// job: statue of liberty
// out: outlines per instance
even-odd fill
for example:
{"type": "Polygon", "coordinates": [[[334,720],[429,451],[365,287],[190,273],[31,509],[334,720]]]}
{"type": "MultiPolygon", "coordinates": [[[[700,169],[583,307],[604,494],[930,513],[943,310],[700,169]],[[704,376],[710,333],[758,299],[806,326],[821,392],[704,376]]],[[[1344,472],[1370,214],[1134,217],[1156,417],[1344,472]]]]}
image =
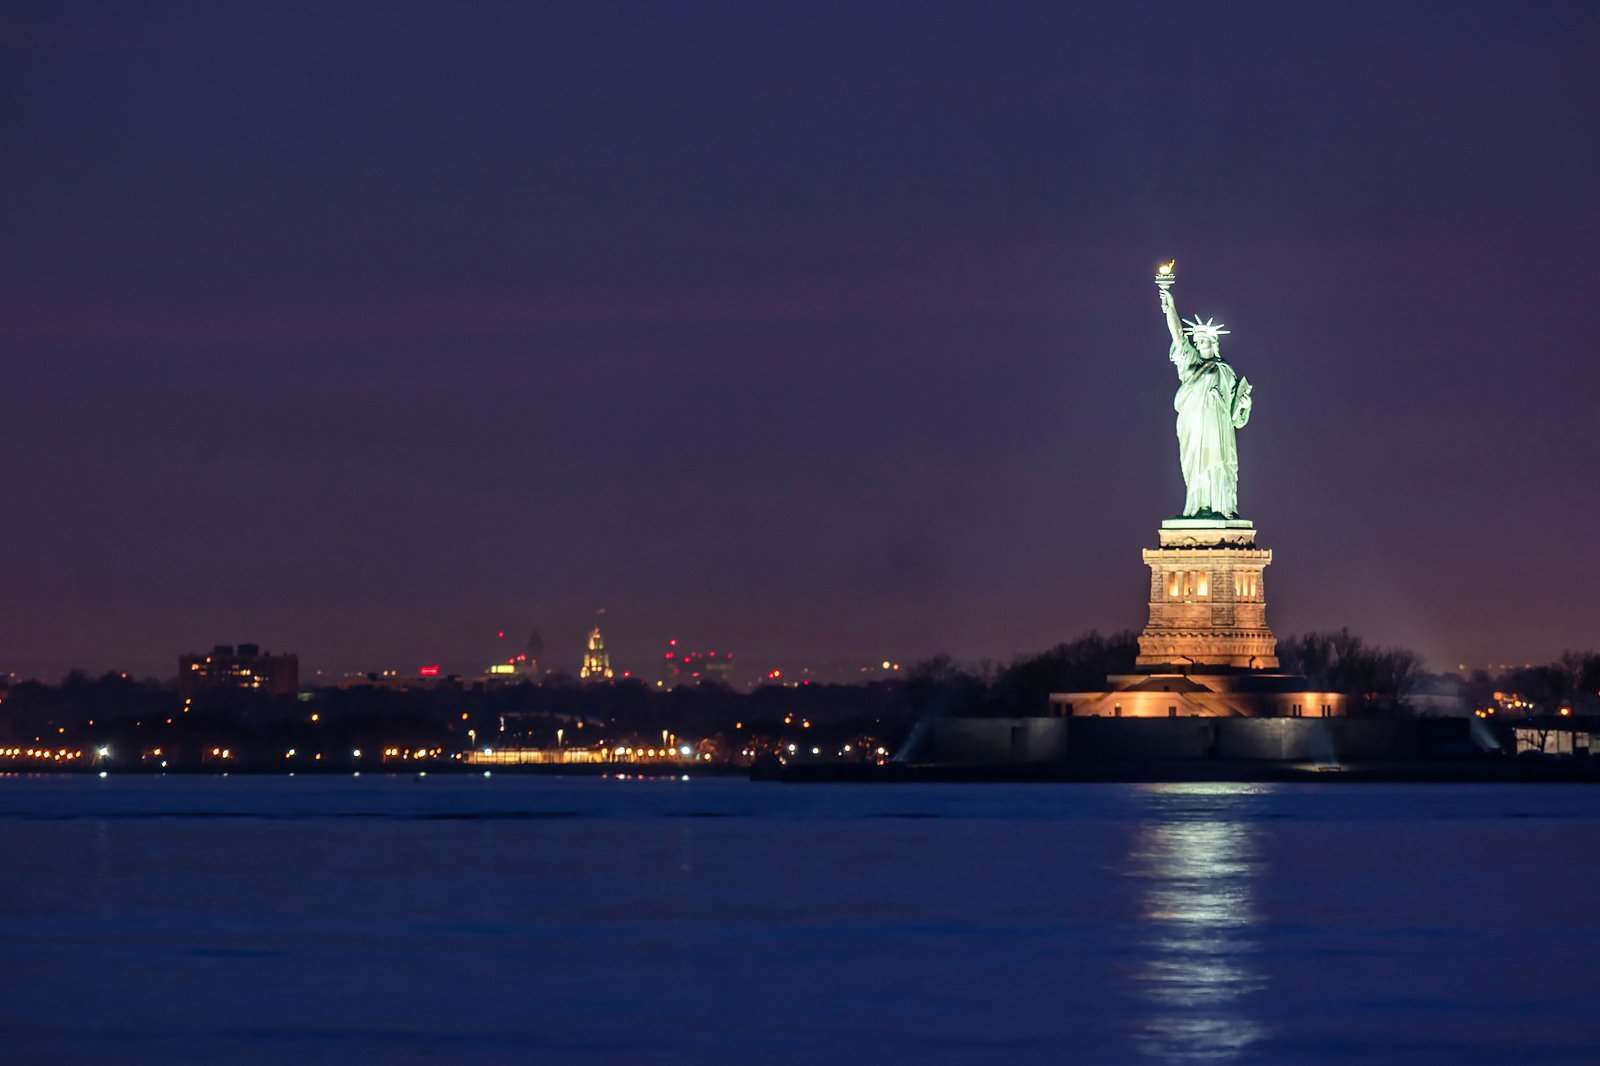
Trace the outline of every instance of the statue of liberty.
{"type": "Polygon", "coordinates": [[[1157,276],[1161,304],[1171,336],[1169,355],[1177,370],[1180,383],[1174,402],[1180,459],[1187,490],[1182,518],[1233,519],[1238,517],[1238,458],[1235,430],[1245,427],[1252,408],[1251,383],[1239,375],[1221,358],[1219,337],[1227,332],[1220,323],[1197,318],[1181,323],[1169,288],[1175,279],[1171,264],[1165,265],[1157,276]]]}

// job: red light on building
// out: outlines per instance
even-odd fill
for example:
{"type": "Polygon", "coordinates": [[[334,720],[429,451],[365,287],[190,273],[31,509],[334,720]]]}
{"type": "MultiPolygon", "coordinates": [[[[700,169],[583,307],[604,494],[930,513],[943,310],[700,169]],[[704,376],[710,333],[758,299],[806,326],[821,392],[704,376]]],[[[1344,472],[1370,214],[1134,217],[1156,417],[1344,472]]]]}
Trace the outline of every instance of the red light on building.
{"type": "Polygon", "coordinates": [[[503,639],[505,635],[504,629],[497,631],[497,638],[503,639]]]}
{"type": "Polygon", "coordinates": [[[427,665],[419,667],[419,676],[427,677],[438,676],[441,669],[437,663],[432,665],[427,665]]]}
{"type": "Polygon", "coordinates": [[[519,662],[526,661],[527,657],[525,653],[517,655],[517,661],[519,662]]]}

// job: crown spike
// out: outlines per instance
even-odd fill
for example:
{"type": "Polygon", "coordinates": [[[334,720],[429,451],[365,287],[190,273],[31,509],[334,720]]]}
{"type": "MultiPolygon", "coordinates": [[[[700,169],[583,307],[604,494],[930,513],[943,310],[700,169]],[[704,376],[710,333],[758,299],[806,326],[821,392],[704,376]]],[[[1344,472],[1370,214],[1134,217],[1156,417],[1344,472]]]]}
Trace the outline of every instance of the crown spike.
{"type": "Polygon", "coordinates": [[[1184,319],[1186,326],[1185,333],[1191,336],[1204,334],[1209,336],[1214,340],[1218,337],[1231,332],[1224,328],[1222,323],[1209,319],[1201,321],[1197,315],[1194,319],[1184,319]]]}

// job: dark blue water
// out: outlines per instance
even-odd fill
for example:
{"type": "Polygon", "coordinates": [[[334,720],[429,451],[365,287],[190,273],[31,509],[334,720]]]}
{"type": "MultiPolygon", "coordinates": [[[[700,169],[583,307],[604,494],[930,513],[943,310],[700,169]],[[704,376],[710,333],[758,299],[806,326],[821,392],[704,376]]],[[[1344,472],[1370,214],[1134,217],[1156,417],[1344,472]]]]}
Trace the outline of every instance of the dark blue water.
{"type": "Polygon", "coordinates": [[[1580,786],[785,786],[714,780],[387,778],[0,778],[0,1062],[449,1062],[1382,1063],[1592,1063],[1600,1060],[1600,922],[1600,789],[1580,786]]]}

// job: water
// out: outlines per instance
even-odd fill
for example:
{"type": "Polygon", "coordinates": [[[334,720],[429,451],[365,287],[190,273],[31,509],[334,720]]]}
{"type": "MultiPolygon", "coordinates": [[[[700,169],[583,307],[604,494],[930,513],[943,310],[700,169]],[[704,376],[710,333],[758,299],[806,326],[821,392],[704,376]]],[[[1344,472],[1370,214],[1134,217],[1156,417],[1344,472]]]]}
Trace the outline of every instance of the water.
{"type": "Polygon", "coordinates": [[[1583,786],[788,786],[731,781],[369,776],[356,778],[0,777],[0,1059],[9,1062],[165,1062],[1109,1063],[1594,1063],[1600,1056],[1593,1005],[1600,988],[1600,790],[1583,786]]]}

